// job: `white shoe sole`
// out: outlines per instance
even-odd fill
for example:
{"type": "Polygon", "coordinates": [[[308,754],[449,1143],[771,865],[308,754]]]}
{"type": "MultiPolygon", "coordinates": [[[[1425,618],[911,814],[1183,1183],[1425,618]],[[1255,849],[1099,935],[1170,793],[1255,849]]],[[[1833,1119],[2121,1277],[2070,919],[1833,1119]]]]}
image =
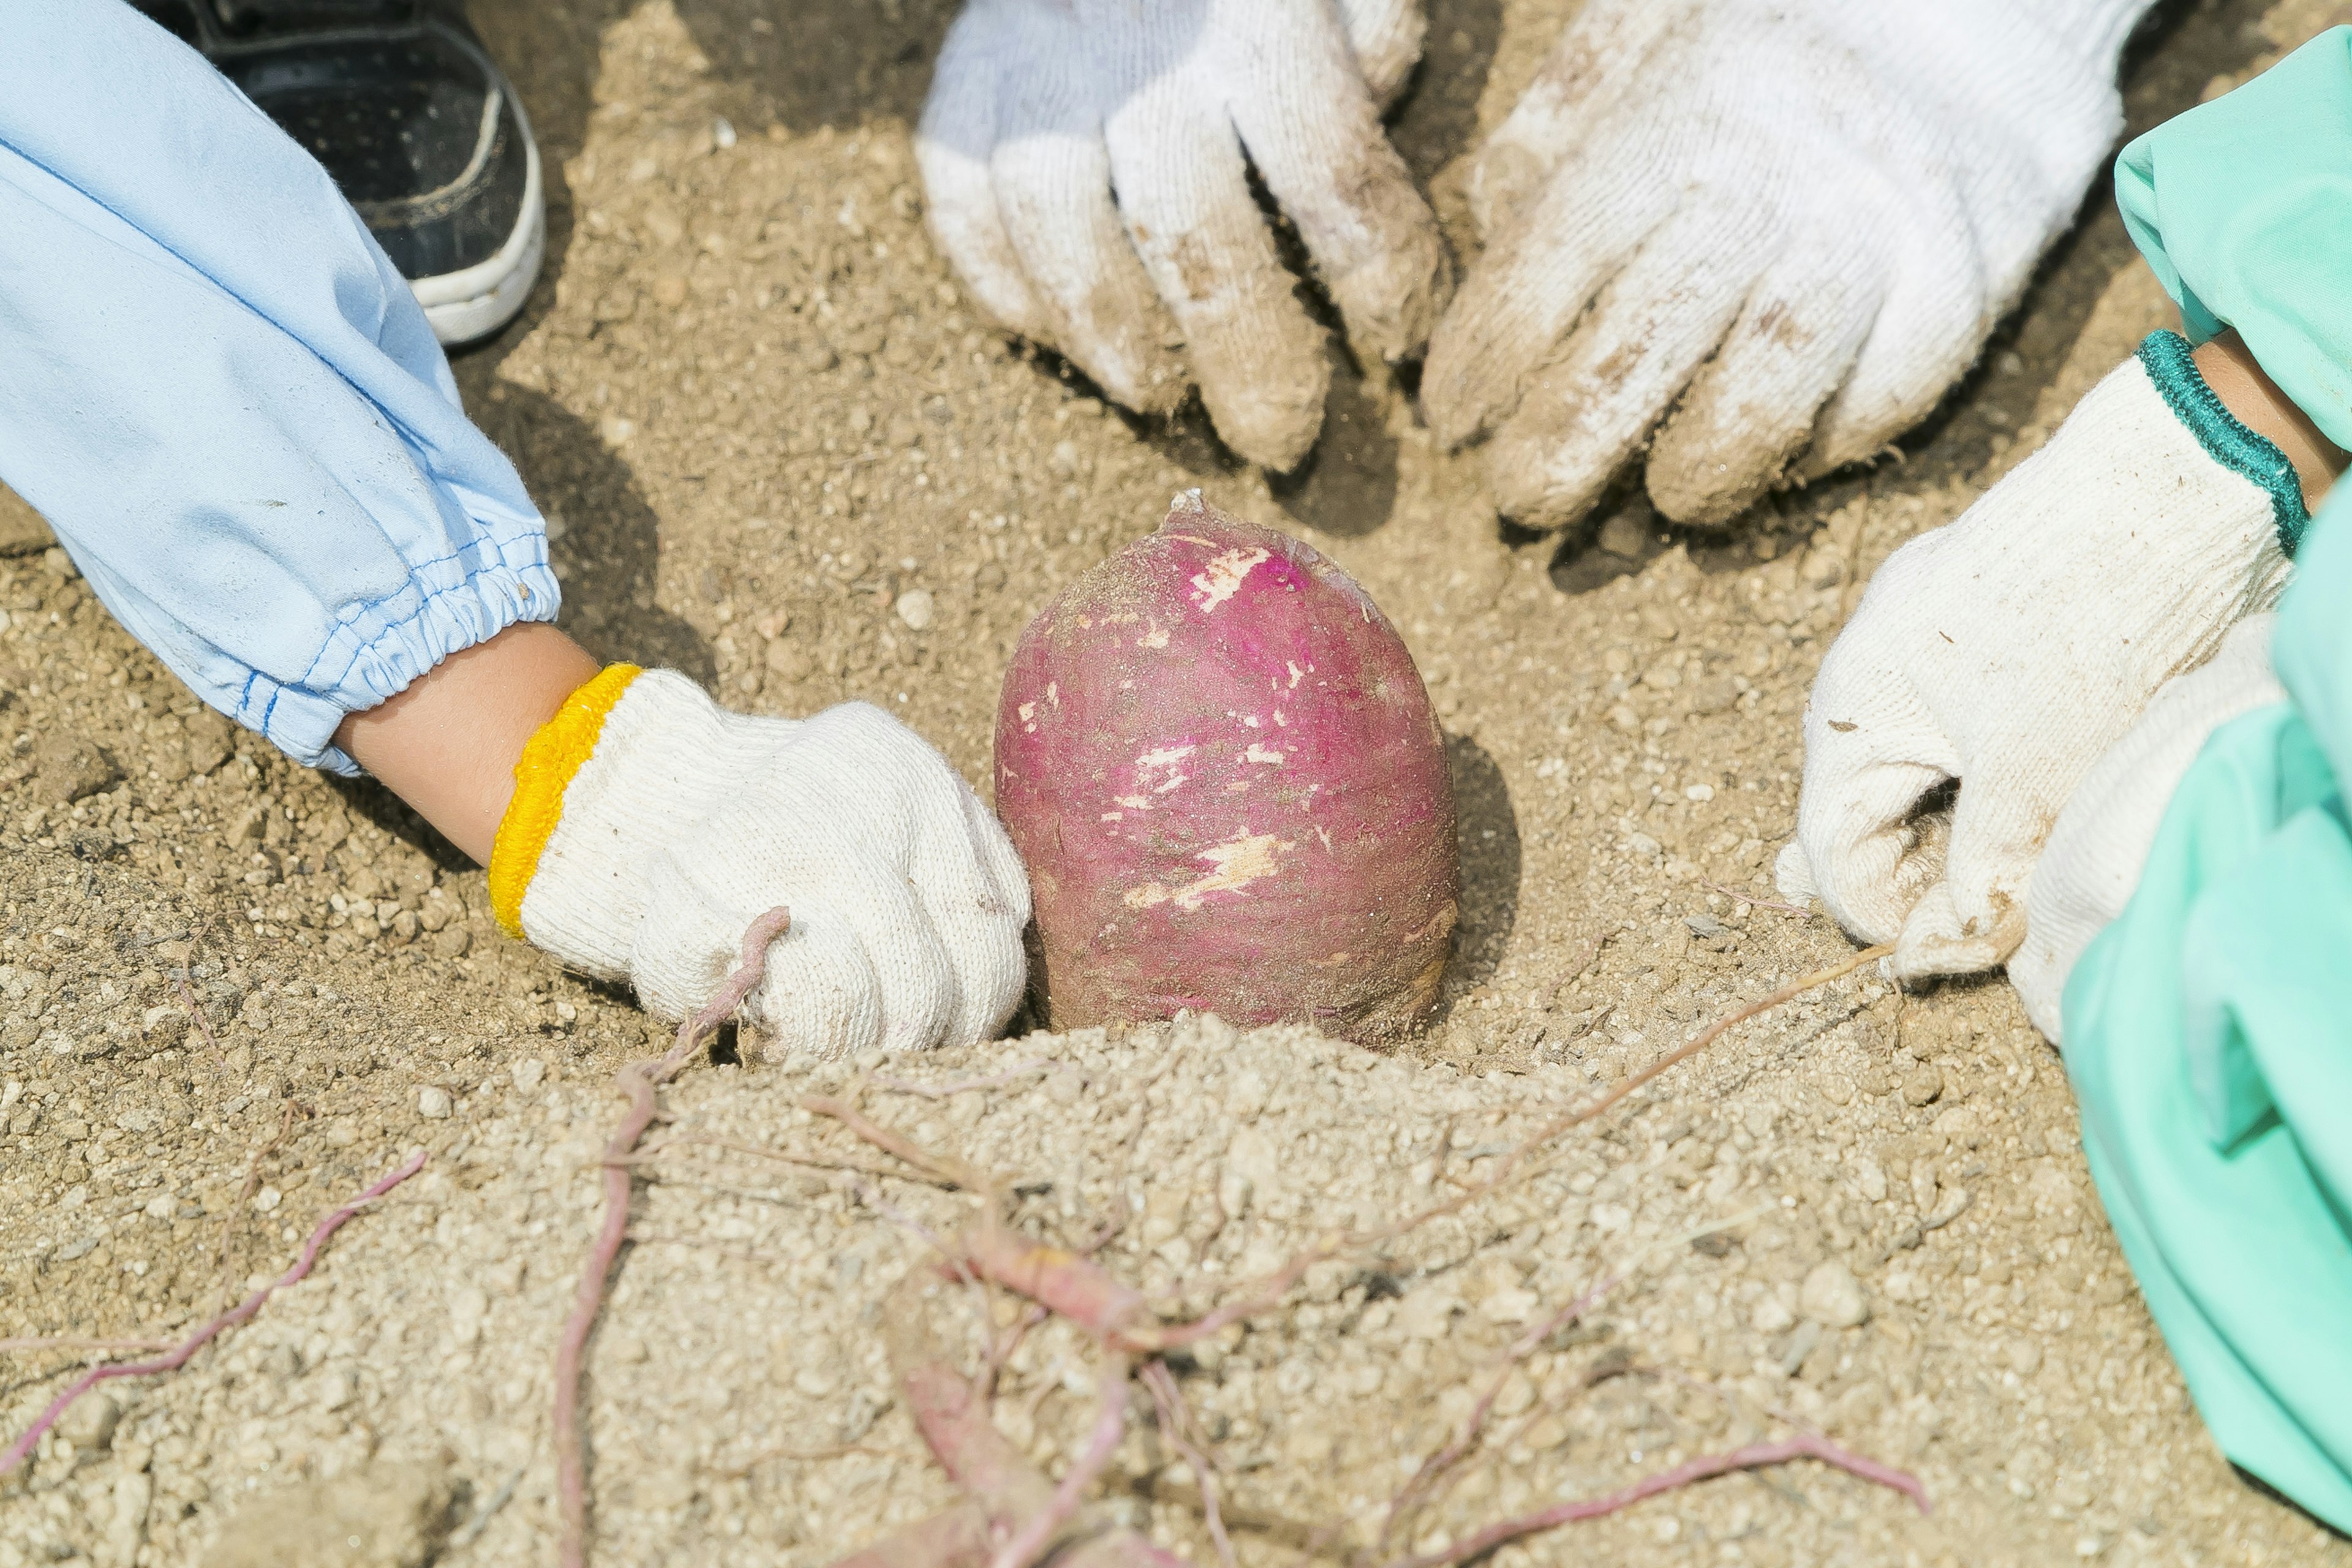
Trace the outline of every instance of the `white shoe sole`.
{"type": "Polygon", "coordinates": [[[433,278],[412,280],[412,289],[441,344],[453,347],[478,341],[503,328],[520,312],[541,268],[545,254],[546,230],[541,159],[526,117],[519,101],[513,106],[527,151],[526,184],[521,210],[515,229],[492,257],[467,268],[433,278]]]}

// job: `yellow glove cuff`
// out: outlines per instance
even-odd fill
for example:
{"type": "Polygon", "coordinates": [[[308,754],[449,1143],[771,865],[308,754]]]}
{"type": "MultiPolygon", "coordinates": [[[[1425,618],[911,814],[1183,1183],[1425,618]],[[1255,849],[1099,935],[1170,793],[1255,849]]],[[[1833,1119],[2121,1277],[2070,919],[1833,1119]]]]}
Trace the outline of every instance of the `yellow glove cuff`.
{"type": "Polygon", "coordinates": [[[509,936],[522,938],[521,905],[543,851],[560,819],[566,789],[596,748],[607,715],[642,669],[632,664],[610,665],[568,697],[554,717],[538,730],[527,742],[514,770],[517,786],[496,835],[487,881],[494,917],[509,936]]]}

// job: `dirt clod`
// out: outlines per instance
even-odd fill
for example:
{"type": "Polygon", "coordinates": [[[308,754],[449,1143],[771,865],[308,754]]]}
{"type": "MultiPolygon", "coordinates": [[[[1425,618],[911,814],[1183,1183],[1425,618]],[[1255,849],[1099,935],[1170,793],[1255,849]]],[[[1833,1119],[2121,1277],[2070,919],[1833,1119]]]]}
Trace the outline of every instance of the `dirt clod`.
{"type": "Polygon", "coordinates": [[[458,1491],[447,1468],[433,1463],[380,1463],[331,1479],[296,1485],[263,1496],[237,1510],[204,1562],[205,1568],[421,1568],[435,1560],[455,1523],[458,1491]]]}
{"type": "Polygon", "coordinates": [[[44,742],[37,752],[37,789],[50,805],[67,805],[110,787],[122,777],[121,767],[103,749],[87,741],[68,736],[56,736],[44,742]]]}

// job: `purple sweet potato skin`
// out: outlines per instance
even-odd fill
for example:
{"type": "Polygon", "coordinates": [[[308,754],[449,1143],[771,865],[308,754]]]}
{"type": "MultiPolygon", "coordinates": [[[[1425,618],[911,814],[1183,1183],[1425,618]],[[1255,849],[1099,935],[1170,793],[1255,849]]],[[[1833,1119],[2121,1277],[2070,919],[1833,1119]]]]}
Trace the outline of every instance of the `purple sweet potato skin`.
{"type": "Polygon", "coordinates": [[[1454,809],[1442,736],[1419,674],[1394,627],[1353,582],[1304,542],[1219,512],[1192,491],[1179,499],[1163,525],[1075,582],[1025,629],[1007,673],[995,736],[996,805],[1030,871],[1051,1025],[1060,1028],[1151,1020],[1191,1007],[1244,1026],[1299,1019],[1366,1045],[1388,1045],[1420,1026],[1435,1003],[1457,916],[1458,870],[1454,809]]]}

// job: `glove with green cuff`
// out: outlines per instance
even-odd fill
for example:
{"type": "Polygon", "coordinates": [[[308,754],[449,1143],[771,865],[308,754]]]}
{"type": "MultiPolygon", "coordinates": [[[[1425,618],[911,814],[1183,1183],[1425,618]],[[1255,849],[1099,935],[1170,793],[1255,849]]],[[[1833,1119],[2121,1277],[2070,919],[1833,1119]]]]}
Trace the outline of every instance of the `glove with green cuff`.
{"type": "Polygon", "coordinates": [[[1795,899],[1818,896],[1844,928],[1867,942],[1896,942],[1893,968],[1905,976],[1984,970],[2003,963],[2025,936],[2025,890],[2053,822],[2092,765],[2126,733],[2163,683],[2210,658],[2233,624],[2274,604],[2307,518],[2294,469],[2273,444],[2237,421],[2206,384],[2179,334],[2159,331],[2087,395],[2052,440],[1954,522],[1906,544],[1878,571],[1852,622],[1826,656],[1805,712],[1806,763],[1796,838],[1778,863],[1781,889],[1795,899]],[[1919,820],[1923,796],[1958,780],[1948,839],[1919,820]]]}

